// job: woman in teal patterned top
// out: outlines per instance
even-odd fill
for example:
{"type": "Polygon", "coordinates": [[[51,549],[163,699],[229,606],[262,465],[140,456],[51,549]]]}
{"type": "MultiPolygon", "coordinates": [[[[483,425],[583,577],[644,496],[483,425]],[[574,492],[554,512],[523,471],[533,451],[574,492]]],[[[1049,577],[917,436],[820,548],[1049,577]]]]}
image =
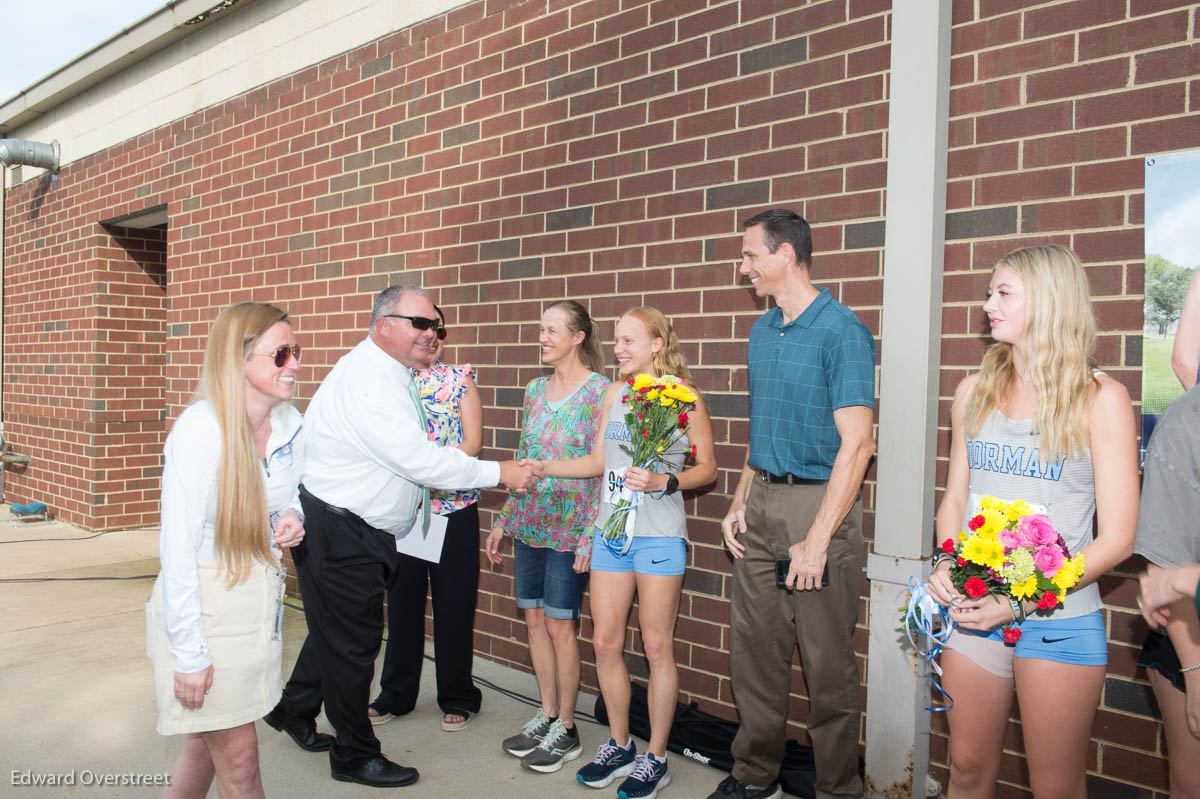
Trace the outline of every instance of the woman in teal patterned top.
{"type": "MultiPolygon", "coordinates": [[[[573,718],[580,677],[580,658],[575,626],[591,551],[590,532],[599,498],[599,478],[564,479],[543,478],[530,493],[509,495],[485,544],[490,562],[500,564],[499,546],[505,531],[514,536],[516,599],[526,619],[531,657],[541,696],[541,710],[520,732],[502,742],[506,751],[522,759],[522,766],[541,772],[558,771],[564,762],[578,757],[582,749],[573,718]]],[[[575,301],[565,300],[551,305],[542,315],[539,332],[542,362],[555,370],[552,375],[531,380],[525,392],[523,429],[517,457],[539,460],[566,459],[587,455],[597,439],[600,425],[597,409],[609,382],[599,373],[603,365],[596,333],[587,311],[575,301]]]]}

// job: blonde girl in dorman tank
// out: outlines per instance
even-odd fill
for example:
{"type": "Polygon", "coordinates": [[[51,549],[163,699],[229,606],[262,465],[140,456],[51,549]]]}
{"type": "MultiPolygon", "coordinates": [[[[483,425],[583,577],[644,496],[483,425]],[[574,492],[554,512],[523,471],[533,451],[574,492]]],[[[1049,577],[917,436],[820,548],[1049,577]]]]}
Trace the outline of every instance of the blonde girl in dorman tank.
{"type": "Polygon", "coordinates": [[[1021,610],[989,594],[975,601],[959,594],[949,579],[950,561],[939,562],[930,579],[930,594],[949,609],[957,627],[942,657],[943,685],[955,704],[949,712],[951,769],[948,799],[994,796],[1014,688],[1019,703],[1030,785],[1038,798],[1086,797],[1085,773],[1090,735],[1106,672],[1107,644],[1097,579],[1131,554],[1138,509],[1136,432],[1129,394],[1119,382],[1093,368],[1096,334],[1086,276],[1075,254],[1060,245],[1018,249],[1002,258],[994,268],[983,307],[995,342],[986,352],[979,372],[962,379],[953,396],[950,460],[945,494],[937,514],[938,544],[959,534],[984,494],[1043,507],[1072,554],[1084,553],[1085,572],[1055,610],[1035,614],[1036,604],[1026,601],[1022,635],[1014,647],[1004,644],[998,633],[1021,610]]]}

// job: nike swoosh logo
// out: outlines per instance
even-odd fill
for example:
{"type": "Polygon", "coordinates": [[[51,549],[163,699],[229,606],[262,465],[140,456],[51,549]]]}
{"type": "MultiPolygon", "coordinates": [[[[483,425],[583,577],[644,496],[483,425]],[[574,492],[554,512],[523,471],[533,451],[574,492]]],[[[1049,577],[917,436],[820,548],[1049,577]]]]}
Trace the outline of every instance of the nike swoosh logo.
{"type": "Polygon", "coordinates": [[[664,558],[660,560],[653,560],[652,558],[652,564],[658,564],[666,561],[670,559],[668,558],[664,558]]]}
{"type": "Polygon", "coordinates": [[[1074,636],[1070,636],[1059,638],[1053,638],[1053,639],[1043,636],[1041,641],[1046,644],[1052,644],[1068,640],[1074,636]]]}

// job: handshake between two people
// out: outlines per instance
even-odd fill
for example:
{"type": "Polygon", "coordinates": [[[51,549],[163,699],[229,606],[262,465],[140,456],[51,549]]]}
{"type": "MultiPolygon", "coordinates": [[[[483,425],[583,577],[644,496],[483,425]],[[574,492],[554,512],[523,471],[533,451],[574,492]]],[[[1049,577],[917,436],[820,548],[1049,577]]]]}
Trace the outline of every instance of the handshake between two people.
{"type": "MultiPolygon", "coordinates": [[[[573,467],[568,471],[557,465],[562,462],[550,461],[541,461],[525,458],[525,459],[504,461],[500,463],[501,470],[500,481],[508,489],[517,493],[522,493],[533,488],[539,479],[549,476],[553,477],[570,476],[574,477],[591,476],[586,471],[581,474],[578,467],[573,467]]],[[[638,467],[630,467],[624,472],[623,485],[631,491],[647,492],[664,490],[667,486],[669,475],[638,467]]]]}
{"type": "Polygon", "coordinates": [[[539,479],[545,476],[542,462],[529,459],[509,460],[500,462],[500,483],[511,491],[522,493],[533,488],[539,479]]]}

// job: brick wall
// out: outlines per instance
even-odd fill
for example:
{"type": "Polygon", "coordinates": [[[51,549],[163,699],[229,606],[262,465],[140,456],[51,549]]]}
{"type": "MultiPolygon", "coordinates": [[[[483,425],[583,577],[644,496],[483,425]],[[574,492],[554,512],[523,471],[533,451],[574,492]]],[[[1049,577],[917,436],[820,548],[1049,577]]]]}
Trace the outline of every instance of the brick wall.
{"type": "Polygon", "coordinates": [[[5,431],[15,451],[33,457],[29,466],[7,468],[6,497],[10,502],[44,501],[59,518],[93,529],[106,530],[157,523],[159,486],[166,414],[164,399],[166,242],[163,231],[102,227],[97,221],[110,215],[95,201],[108,179],[72,167],[60,177],[32,180],[8,196],[5,275],[5,431]]]}
{"type": "MultiPolygon", "coordinates": [[[[1141,360],[1144,160],[1147,156],[1200,146],[1199,97],[1200,51],[1195,4],[1135,0],[1044,3],[982,0],[954,3],[951,76],[947,224],[940,421],[948,428],[952,388],[979,360],[986,344],[980,300],[996,257],[1017,245],[1052,242],[1068,245],[1079,254],[1088,273],[1101,330],[1098,351],[1101,368],[1125,384],[1136,401],[1141,395],[1141,360]]],[[[1109,668],[1089,756],[1089,795],[1111,797],[1166,796],[1167,770],[1163,737],[1144,672],[1134,665],[1146,629],[1136,607],[1136,584],[1128,580],[1143,567],[1136,557],[1100,582],[1108,606],[1109,668]]],[[[1014,707],[997,796],[1027,796],[1027,771],[1021,751],[1019,718],[1014,707]]],[[[935,713],[932,748],[935,775],[945,781],[948,758],[944,716],[935,713]]],[[[948,429],[943,432],[940,451],[948,447],[948,429]]],[[[944,479],[945,461],[939,463],[939,479],[944,479]]]]}
{"type": "Polygon", "coordinates": [[[165,381],[167,304],[166,299],[166,231],[110,227],[100,237],[94,299],[95,327],[94,465],[95,526],[100,529],[116,529],[157,523],[163,443],[166,431],[165,381]]]}
{"type": "MultiPolygon", "coordinates": [[[[683,699],[725,716],[734,715],[728,675],[728,566],[717,527],[744,456],[747,433],[743,340],[763,307],[735,277],[740,220],[765,207],[788,204],[814,224],[815,276],[878,333],[881,300],[890,4],[882,0],[706,2],[702,0],[479,0],[65,167],[57,185],[31,181],[8,195],[6,236],[6,434],[35,460],[26,472],[8,472],[12,499],[47,498],[62,517],[85,524],[106,523],[92,496],[121,504],[120,519],[143,513],[152,493],[158,432],[150,413],[160,389],[173,419],[194,389],[207,329],[220,308],[243,298],[279,302],[290,310],[306,355],[299,396],[308,398],[337,357],[362,338],[373,294],[393,281],[418,281],[433,290],[451,325],[449,360],[476,364],[485,405],[485,456],[508,456],[517,442],[522,386],[542,371],[537,362],[536,319],[549,301],[571,296],[587,303],[609,341],[615,318],[631,304],[653,303],[672,315],[712,412],[721,475],[713,492],[687,498],[692,544],[677,636],[683,699]],[[153,327],[150,268],[138,302],[114,300],[115,270],[133,285],[137,271],[95,222],[167,204],[165,325],[153,327]],[[166,363],[156,372],[153,353],[103,384],[86,370],[120,329],[126,358],[165,335],[166,363]],[[114,304],[138,324],[112,328],[114,304]],[[139,447],[121,447],[136,430],[139,447]]],[[[983,354],[980,302],[991,263],[1017,241],[1061,241],[1073,245],[1088,264],[1102,327],[1101,364],[1139,395],[1143,155],[1200,145],[1191,81],[1200,71],[1196,7],[1165,1],[1019,3],[1012,0],[961,0],[954,13],[942,396],[944,425],[952,386],[983,354]]],[[[1090,765],[1101,790],[1150,796],[1166,784],[1160,728],[1148,709],[1144,676],[1133,667],[1132,583],[1119,574],[1107,580],[1112,664],[1090,765]]],[[[483,576],[476,646],[486,656],[524,667],[528,659],[508,562],[483,576]]],[[[1014,724],[1000,794],[1025,796],[1027,781],[1014,724]]],[[[790,698],[793,734],[803,741],[807,689],[797,668],[790,698]]],[[[935,775],[945,778],[946,740],[940,726],[933,739],[935,775]]],[[[584,613],[584,682],[596,686],[584,613]]],[[[632,629],[629,660],[635,675],[647,671],[632,629]]],[[[873,535],[873,471],[868,474],[866,532],[873,535]]],[[[489,491],[483,507],[494,510],[502,497],[489,491]]],[[[864,626],[856,644],[865,659],[864,626]]]]}

